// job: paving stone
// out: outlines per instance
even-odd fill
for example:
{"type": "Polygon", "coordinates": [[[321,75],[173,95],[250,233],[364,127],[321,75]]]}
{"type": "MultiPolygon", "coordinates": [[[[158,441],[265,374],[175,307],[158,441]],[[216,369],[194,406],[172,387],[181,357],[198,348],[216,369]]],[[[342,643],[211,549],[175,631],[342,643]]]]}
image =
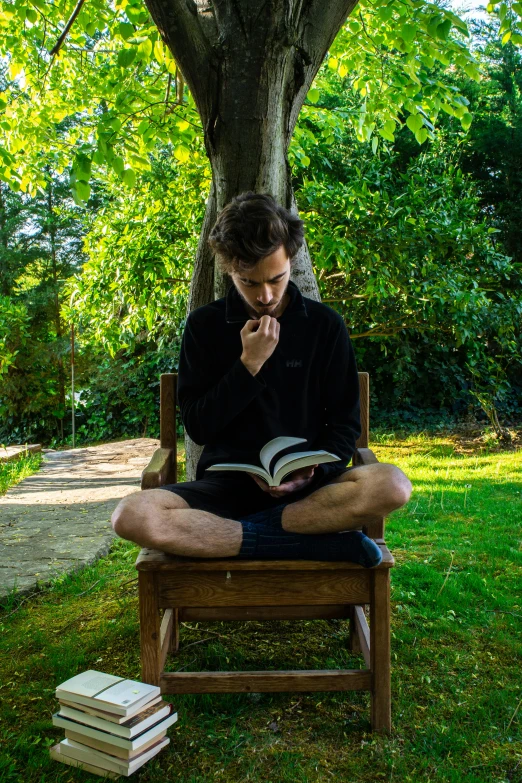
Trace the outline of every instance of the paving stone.
{"type": "Polygon", "coordinates": [[[0,498],[0,599],[13,592],[28,593],[65,572],[70,572],[90,564],[109,551],[114,535],[110,522],[110,517],[119,500],[126,495],[139,490],[141,474],[160,442],[154,439],[143,438],[63,451],[46,451],[41,471],[25,479],[0,498]]]}

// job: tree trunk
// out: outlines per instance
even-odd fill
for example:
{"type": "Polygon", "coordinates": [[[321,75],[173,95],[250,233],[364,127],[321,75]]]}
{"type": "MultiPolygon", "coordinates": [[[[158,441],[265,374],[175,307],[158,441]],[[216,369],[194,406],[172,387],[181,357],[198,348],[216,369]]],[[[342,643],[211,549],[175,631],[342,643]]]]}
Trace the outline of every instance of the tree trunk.
{"type": "MultiPolygon", "coordinates": [[[[188,305],[188,312],[226,294],[231,281],[216,268],[207,240],[216,216],[232,197],[244,191],[268,192],[282,205],[297,212],[287,155],[290,142],[300,109],[329,46],[357,0],[278,0],[145,0],[165,43],[172,53],[192,93],[202,120],[206,150],[212,167],[213,178],[197,254],[188,305]]],[[[304,295],[320,300],[309,253],[305,244],[293,264],[292,278],[304,295]]],[[[201,449],[186,436],[187,480],[193,480],[201,449]]]]}

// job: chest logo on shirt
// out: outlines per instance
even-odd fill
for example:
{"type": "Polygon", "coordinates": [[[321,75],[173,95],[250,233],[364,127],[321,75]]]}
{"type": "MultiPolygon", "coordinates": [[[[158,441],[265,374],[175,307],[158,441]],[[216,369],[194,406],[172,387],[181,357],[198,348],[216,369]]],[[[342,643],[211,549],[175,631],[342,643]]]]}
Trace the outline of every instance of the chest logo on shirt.
{"type": "Polygon", "coordinates": [[[286,366],[289,367],[295,368],[296,367],[302,367],[302,359],[290,359],[286,360],[286,366]]]}

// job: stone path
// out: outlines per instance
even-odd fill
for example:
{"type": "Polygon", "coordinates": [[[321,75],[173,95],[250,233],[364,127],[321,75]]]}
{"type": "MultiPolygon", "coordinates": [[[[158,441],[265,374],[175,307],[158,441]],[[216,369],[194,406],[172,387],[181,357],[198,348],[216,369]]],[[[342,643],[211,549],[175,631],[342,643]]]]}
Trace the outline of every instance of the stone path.
{"type": "Polygon", "coordinates": [[[97,446],[45,453],[43,465],[39,473],[25,479],[0,498],[0,598],[15,590],[26,593],[65,571],[75,570],[88,564],[107,553],[114,535],[110,522],[110,516],[120,498],[139,489],[141,473],[160,442],[153,439],[136,439],[97,446]]]}

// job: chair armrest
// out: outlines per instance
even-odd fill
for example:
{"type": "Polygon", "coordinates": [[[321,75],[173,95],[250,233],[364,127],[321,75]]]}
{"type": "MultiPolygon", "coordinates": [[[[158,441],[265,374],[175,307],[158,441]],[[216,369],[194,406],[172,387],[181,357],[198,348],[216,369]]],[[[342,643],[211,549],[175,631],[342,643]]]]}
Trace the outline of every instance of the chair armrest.
{"type": "Polygon", "coordinates": [[[168,478],[171,473],[174,454],[174,449],[158,448],[154,453],[149,463],[143,471],[141,479],[141,490],[156,488],[160,487],[168,482],[168,478]]]}
{"type": "Polygon", "coordinates": [[[353,465],[362,465],[377,464],[379,461],[373,451],[367,448],[358,448],[354,454],[353,459],[353,465]]]}

